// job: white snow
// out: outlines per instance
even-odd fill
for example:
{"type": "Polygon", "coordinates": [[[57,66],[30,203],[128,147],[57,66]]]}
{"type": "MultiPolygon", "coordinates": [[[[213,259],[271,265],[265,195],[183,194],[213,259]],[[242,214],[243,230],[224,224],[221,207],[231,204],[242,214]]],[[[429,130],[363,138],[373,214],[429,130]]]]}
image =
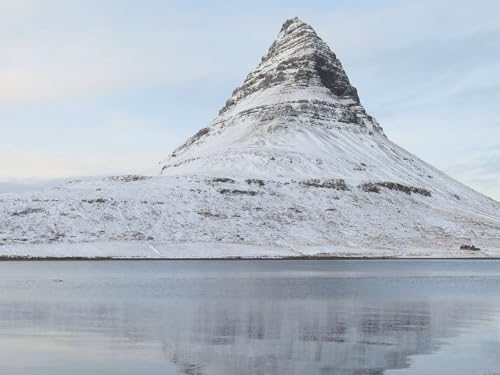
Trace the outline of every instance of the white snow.
{"type": "Polygon", "coordinates": [[[34,193],[0,194],[0,252],[6,256],[59,256],[172,258],[251,257],[280,257],[317,255],[340,256],[431,256],[435,257],[500,256],[500,231],[499,204],[477,193],[465,194],[461,200],[451,199],[442,194],[434,194],[430,197],[381,188],[379,193],[366,192],[347,181],[349,189],[345,191],[304,185],[300,180],[263,181],[264,186],[241,179],[224,182],[208,177],[196,176],[156,177],[133,181],[127,178],[93,178],[72,182],[34,193]],[[459,246],[470,242],[482,249],[476,252],[458,250],[459,246]]]}

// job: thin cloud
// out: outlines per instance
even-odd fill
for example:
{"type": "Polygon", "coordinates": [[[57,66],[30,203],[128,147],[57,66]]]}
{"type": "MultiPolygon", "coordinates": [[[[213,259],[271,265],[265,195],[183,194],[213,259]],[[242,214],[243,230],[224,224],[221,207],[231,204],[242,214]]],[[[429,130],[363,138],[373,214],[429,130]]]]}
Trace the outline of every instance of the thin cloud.
{"type": "Polygon", "coordinates": [[[158,167],[154,164],[154,160],[160,160],[160,154],[149,153],[135,156],[126,160],[126,166],[123,162],[122,156],[114,153],[104,151],[96,153],[94,152],[87,155],[83,158],[78,155],[73,155],[66,153],[61,153],[57,154],[46,152],[37,152],[32,150],[13,147],[3,147],[0,150],[0,168],[2,175],[10,179],[4,178],[4,183],[11,179],[34,178],[60,178],[73,176],[115,174],[130,174],[139,173],[151,175],[156,175],[159,171],[158,167]]]}

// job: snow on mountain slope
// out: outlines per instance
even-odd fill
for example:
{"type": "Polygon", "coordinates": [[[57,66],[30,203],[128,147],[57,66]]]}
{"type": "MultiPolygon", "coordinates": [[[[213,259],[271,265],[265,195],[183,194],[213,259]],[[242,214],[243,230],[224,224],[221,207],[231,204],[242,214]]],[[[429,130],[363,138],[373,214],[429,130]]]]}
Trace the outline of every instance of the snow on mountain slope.
{"type": "Polygon", "coordinates": [[[260,64],[236,90],[210,126],[201,130],[171,154],[163,164],[162,175],[190,175],[251,177],[268,179],[291,178],[331,178],[344,179],[355,184],[372,181],[389,181],[427,189],[446,198],[464,197],[485,202],[485,198],[414,156],[389,140],[376,120],[369,116],[361,105],[356,89],[350,84],[347,76],[336,56],[309,25],[296,18],[285,22],[277,38],[260,64]]]}
{"type": "Polygon", "coordinates": [[[234,92],[211,125],[201,130],[173,152],[163,164],[161,177],[123,176],[71,181],[50,189],[16,194],[0,194],[0,254],[8,256],[108,256],[185,258],[194,257],[246,257],[320,255],[355,256],[500,256],[500,204],[467,187],[409,153],[389,140],[378,123],[366,113],[336,56],[308,25],[296,18],[285,22],[277,38],[260,64],[234,92]],[[480,247],[481,251],[459,250],[459,246],[471,243],[480,247]]]}
{"type": "Polygon", "coordinates": [[[324,254],[346,256],[500,256],[500,221],[497,210],[498,204],[493,201],[477,209],[453,199],[446,203],[441,197],[397,190],[379,186],[378,193],[336,180],[294,180],[280,181],[183,176],[163,177],[120,176],[73,181],[35,193],[9,194],[0,195],[0,252],[5,255],[77,256],[204,257],[237,256],[292,256],[324,254]],[[472,243],[481,248],[478,252],[458,250],[463,243],[472,243]]]}
{"type": "Polygon", "coordinates": [[[343,153],[351,146],[362,146],[361,142],[370,141],[372,137],[385,138],[381,127],[368,115],[360,104],[356,89],[351,86],[345,73],[335,55],[317,35],[311,27],[297,19],[286,21],[277,38],[256,70],[249,74],[243,85],[237,88],[221,110],[219,115],[209,127],[203,129],[172,153],[163,166],[163,175],[196,174],[211,175],[223,173],[244,176],[273,177],[279,176],[290,177],[322,176],[334,173],[341,177],[344,169],[349,168],[365,159],[361,154],[352,161],[344,162],[357,154],[357,150],[350,150],[350,154],[343,153]]]}

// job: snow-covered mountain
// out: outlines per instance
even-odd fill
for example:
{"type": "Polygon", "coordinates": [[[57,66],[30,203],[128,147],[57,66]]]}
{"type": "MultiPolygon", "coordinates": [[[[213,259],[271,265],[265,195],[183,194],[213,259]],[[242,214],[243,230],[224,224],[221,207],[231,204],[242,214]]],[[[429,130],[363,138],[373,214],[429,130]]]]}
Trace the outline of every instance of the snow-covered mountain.
{"type": "Polygon", "coordinates": [[[388,169],[377,164],[362,173],[353,173],[353,169],[362,167],[371,161],[387,163],[388,150],[380,146],[387,143],[382,129],[374,119],[366,113],[360,102],[356,89],[351,85],[347,76],[335,55],[310,26],[295,18],[285,22],[277,38],[260,64],[233,93],[211,125],[202,129],[173,152],[165,162],[163,168],[163,175],[222,175],[227,174],[268,178],[317,177],[333,176],[340,177],[370,176],[379,177],[378,173],[388,169]]]}
{"type": "Polygon", "coordinates": [[[500,204],[463,185],[390,141],[374,118],[367,114],[338,59],[310,26],[296,18],[285,22],[277,38],[259,65],[233,93],[213,122],[190,138],[162,163],[162,177],[126,176],[72,181],[52,189],[31,193],[0,195],[0,244],[4,255],[47,255],[177,257],[334,255],[435,256],[500,256],[500,204]],[[459,246],[471,243],[481,247],[481,251],[459,250],[459,246]]]}
{"type": "Polygon", "coordinates": [[[350,183],[357,184],[371,181],[377,183],[388,181],[426,189],[449,198],[455,198],[455,194],[481,199],[478,195],[388,140],[381,126],[365,110],[361,104],[356,90],[351,84],[340,62],[331,50],[309,25],[296,18],[285,22],[277,38],[260,64],[233,93],[212,124],[202,129],[173,152],[163,165],[162,175],[173,175],[240,176],[269,179],[312,178],[325,178],[344,179],[350,183]]]}

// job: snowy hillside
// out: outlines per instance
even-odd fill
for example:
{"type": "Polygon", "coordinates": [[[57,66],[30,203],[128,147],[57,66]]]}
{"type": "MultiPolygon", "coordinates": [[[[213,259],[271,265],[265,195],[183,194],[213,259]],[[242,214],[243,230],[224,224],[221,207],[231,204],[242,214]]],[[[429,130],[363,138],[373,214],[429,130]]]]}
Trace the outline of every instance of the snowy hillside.
{"type": "Polygon", "coordinates": [[[336,56],[310,26],[296,18],[286,21],[277,38],[260,64],[246,79],[242,86],[236,89],[218,116],[209,127],[204,128],[173,152],[163,165],[162,175],[234,176],[243,178],[286,179],[329,178],[344,179],[353,185],[390,182],[428,190],[444,200],[460,200],[463,205],[490,206],[496,204],[414,156],[389,140],[378,123],[362,107],[356,89],[350,85],[348,78],[336,56]]]}
{"type": "Polygon", "coordinates": [[[310,26],[295,18],[285,22],[277,38],[260,64],[235,91],[210,126],[202,129],[171,154],[162,164],[162,177],[127,176],[83,179],[34,193],[0,194],[0,253],[4,255],[65,256],[191,257],[336,255],[341,256],[500,256],[500,204],[467,187],[409,153],[388,139],[380,126],[365,110],[336,56],[310,26]],[[481,251],[458,250],[464,243],[479,246],[481,251]]]}
{"type": "Polygon", "coordinates": [[[500,220],[498,216],[498,203],[484,198],[475,208],[468,199],[446,199],[439,195],[427,196],[425,192],[408,192],[389,187],[370,185],[369,189],[338,180],[290,180],[286,181],[254,180],[201,177],[144,177],[132,176],[71,181],[58,187],[34,193],[0,195],[0,233],[1,253],[5,255],[186,257],[332,255],[375,256],[483,256],[500,255],[500,220]],[[463,243],[473,243],[483,249],[477,252],[457,250],[463,243]]]}

